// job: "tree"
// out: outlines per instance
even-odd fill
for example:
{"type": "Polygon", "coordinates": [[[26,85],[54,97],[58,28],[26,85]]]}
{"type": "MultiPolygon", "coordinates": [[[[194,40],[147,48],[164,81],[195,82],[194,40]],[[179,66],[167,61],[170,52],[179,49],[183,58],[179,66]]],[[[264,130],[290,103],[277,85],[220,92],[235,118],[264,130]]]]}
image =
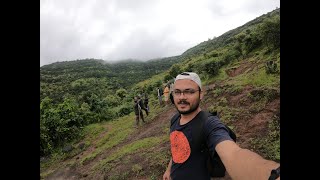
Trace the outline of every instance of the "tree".
{"type": "Polygon", "coordinates": [[[263,43],[264,43],[271,49],[275,49],[280,47],[280,16],[276,16],[275,18],[266,20],[261,24],[259,28],[259,32],[261,36],[263,43]]]}
{"type": "Polygon", "coordinates": [[[169,72],[169,76],[170,74],[171,78],[175,78],[177,75],[181,73],[181,69],[179,65],[178,64],[174,64],[170,69],[169,72]]]}
{"type": "Polygon", "coordinates": [[[164,82],[166,82],[172,79],[172,76],[168,74],[166,74],[164,78],[164,82]]]}
{"type": "Polygon", "coordinates": [[[121,101],[125,96],[126,98],[127,92],[125,89],[121,88],[122,89],[118,89],[116,92],[116,95],[121,98],[121,101]]]}

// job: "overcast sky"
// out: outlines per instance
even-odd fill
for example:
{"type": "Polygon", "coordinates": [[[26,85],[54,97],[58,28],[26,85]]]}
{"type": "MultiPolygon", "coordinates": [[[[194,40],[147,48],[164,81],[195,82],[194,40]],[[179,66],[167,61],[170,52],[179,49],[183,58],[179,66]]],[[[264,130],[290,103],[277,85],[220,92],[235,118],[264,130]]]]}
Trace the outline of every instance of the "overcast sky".
{"type": "Polygon", "coordinates": [[[108,61],[113,61],[131,58],[145,60],[161,57],[166,57],[179,55],[188,49],[210,38],[217,37],[230,30],[238,27],[253,19],[269,12],[280,6],[280,0],[40,0],[40,66],[54,62],[90,58],[102,59],[108,61]]]}

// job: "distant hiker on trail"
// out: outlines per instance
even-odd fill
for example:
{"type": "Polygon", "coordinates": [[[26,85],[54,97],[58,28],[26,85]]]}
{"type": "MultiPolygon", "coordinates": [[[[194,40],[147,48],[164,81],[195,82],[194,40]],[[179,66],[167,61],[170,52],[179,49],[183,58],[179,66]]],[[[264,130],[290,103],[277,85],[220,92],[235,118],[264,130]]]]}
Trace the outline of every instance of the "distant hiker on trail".
{"type": "MultiPolygon", "coordinates": [[[[169,95],[170,101],[173,102],[173,83],[170,83],[170,94],[169,95]]],[[[175,78],[174,77],[174,79],[175,79],[175,78]]],[[[172,104],[173,104],[174,103],[172,103],[172,104]]]]}
{"type": "Polygon", "coordinates": [[[164,92],[165,104],[168,105],[169,104],[168,99],[169,101],[169,96],[170,90],[169,85],[168,83],[165,87],[164,92]]]}
{"type": "Polygon", "coordinates": [[[158,86],[157,91],[157,93],[160,107],[162,104],[162,98],[163,92],[162,88],[159,88],[158,86]]]}
{"type": "MultiPolygon", "coordinates": [[[[170,132],[171,158],[166,171],[163,176],[163,180],[210,180],[210,175],[206,163],[209,156],[218,155],[232,179],[241,180],[268,180],[268,178],[273,179],[280,179],[280,164],[276,162],[264,159],[259,155],[247,149],[243,149],[237,145],[229,134],[227,127],[220,120],[218,116],[207,116],[206,112],[201,110],[199,105],[204,95],[202,90],[201,81],[198,75],[192,72],[185,72],[178,75],[174,83],[174,90],[173,92],[174,104],[178,112],[171,120],[170,132]],[[207,147],[209,151],[203,151],[203,146],[207,147]],[[195,133],[198,128],[202,133],[195,133]]],[[[214,162],[211,166],[215,167],[214,162]]]]}
{"type": "Polygon", "coordinates": [[[142,121],[145,122],[144,120],[144,116],[143,115],[142,109],[146,111],[147,116],[148,116],[148,112],[143,103],[143,102],[140,98],[140,96],[136,96],[134,99],[134,109],[136,117],[136,126],[138,126],[139,124],[140,117],[142,121]]]}
{"type": "Polygon", "coordinates": [[[150,110],[148,105],[149,99],[147,93],[144,93],[144,105],[148,112],[150,112],[150,110]]]}

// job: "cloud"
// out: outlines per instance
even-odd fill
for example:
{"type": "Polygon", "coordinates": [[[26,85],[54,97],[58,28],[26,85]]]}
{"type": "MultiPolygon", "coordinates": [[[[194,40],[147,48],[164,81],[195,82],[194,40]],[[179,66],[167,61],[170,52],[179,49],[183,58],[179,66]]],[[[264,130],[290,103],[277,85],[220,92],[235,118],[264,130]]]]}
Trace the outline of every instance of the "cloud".
{"type": "Polygon", "coordinates": [[[106,1],[100,0],[70,0],[66,1],[62,0],[40,0],[40,66],[58,61],[62,61],[89,58],[95,58],[111,61],[130,58],[144,60],[161,57],[165,57],[179,55],[188,49],[209,38],[220,35],[249,21],[261,15],[269,12],[280,6],[280,0],[274,0],[269,1],[259,0],[239,0],[235,1],[227,0],[156,0],[152,1],[146,0],[110,0],[106,1]]]}

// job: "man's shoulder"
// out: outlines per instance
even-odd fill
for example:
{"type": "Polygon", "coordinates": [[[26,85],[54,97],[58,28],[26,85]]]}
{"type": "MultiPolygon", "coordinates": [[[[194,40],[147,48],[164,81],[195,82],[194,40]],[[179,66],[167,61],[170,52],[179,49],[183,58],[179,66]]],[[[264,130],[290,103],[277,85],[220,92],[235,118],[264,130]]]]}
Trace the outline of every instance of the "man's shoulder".
{"type": "Polygon", "coordinates": [[[201,117],[205,117],[208,119],[206,120],[213,121],[220,120],[220,119],[217,114],[216,112],[213,112],[202,110],[199,112],[201,113],[201,117]]]}
{"type": "Polygon", "coordinates": [[[208,119],[208,121],[220,121],[219,117],[216,115],[209,114],[208,119]]]}
{"type": "Polygon", "coordinates": [[[205,127],[209,127],[216,126],[216,125],[221,123],[220,119],[217,115],[212,113],[206,112],[207,114],[207,118],[205,122],[205,127]]]}
{"type": "Polygon", "coordinates": [[[180,117],[180,113],[178,112],[174,114],[171,118],[171,127],[175,121],[176,123],[176,120],[180,117]]]}

